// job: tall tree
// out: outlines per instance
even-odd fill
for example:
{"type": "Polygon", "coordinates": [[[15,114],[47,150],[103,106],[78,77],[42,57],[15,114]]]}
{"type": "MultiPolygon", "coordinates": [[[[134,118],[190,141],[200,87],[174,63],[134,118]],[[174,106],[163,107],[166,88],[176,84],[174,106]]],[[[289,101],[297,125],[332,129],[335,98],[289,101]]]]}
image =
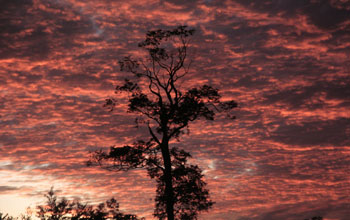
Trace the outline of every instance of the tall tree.
{"type": "MultiPolygon", "coordinates": [[[[234,101],[222,102],[218,90],[208,85],[203,85],[199,87],[185,90],[183,84],[183,78],[188,75],[191,62],[187,60],[190,36],[194,34],[194,29],[190,29],[185,26],[180,26],[172,30],[161,30],[149,31],[146,35],[146,39],[137,45],[148,53],[146,58],[137,60],[129,56],[120,61],[121,70],[131,73],[131,78],[125,79],[124,84],[117,86],[115,90],[117,94],[124,92],[129,95],[129,103],[128,108],[129,112],[139,113],[140,117],[136,118],[137,123],[142,122],[149,130],[150,140],[137,140],[134,144],[120,147],[112,146],[109,152],[97,151],[93,153],[88,165],[98,165],[105,169],[117,171],[139,168],[146,168],[150,177],[156,179],[157,185],[156,206],[154,215],[160,219],[197,219],[198,211],[207,210],[214,204],[209,197],[208,191],[199,167],[187,163],[190,153],[168,145],[173,138],[177,139],[187,131],[190,123],[199,119],[214,120],[215,113],[224,111],[228,113],[238,105],[234,101]]],[[[112,111],[115,107],[117,99],[111,98],[106,100],[105,106],[112,111]]]]}

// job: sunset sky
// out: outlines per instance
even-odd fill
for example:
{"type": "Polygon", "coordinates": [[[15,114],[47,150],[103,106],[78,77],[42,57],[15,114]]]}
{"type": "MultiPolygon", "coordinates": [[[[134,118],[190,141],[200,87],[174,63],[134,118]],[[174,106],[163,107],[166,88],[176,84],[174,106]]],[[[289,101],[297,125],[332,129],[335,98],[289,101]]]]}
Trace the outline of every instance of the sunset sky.
{"type": "Polygon", "coordinates": [[[225,99],[233,99],[240,105],[234,112],[236,120],[226,119],[224,115],[219,115],[216,121],[199,121],[190,125],[190,134],[172,143],[192,153],[194,164],[198,164],[204,172],[212,198],[216,203],[209,212],[200,214],[199,220],[301,220],[318,215],[328,220],[349,220],[350,210],[350,0],[148,0],[0,0],[0,212],[18,215],[25,212],[28,206],[34,207],[44,201],[43,194],[53,186],[60,196],[71,198],[80,197],[83,201],[100,202],[115,196],[122,210],[151,220],[154,206],[155,182],[149,178],[144,170],[115,173],[85,166],[90,151],[132,143],[136,140],[148,137],[145,128],[135,128],[134,115],[127,113],[126,102],[121,99],[114,113],[103,108],[104,100],[114,96],[114,87],[129,75],[119,71],[118,60],[127,55],[139,56],[138,42],[142,41],[148,30],[174,28],[179,25],[186,25],[197,30],[191,41],[192,68],[182,87],[189,88],[197,85],[208,84],[219,89],[225,99]]]}

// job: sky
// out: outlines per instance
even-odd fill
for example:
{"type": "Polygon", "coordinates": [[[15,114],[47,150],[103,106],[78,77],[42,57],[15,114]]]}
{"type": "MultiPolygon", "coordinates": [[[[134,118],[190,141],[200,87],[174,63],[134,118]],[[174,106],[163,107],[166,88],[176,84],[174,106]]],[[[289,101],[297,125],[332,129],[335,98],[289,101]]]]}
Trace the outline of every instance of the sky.
{"type": "Polygon", "coordinates": [[[191,41],[191,70],[183,84],[184,88],[208,84],[219,89],[224,99],[234,99],[240,106],[233,112],[238,119],[230,120],[219,114],[216,121],[198,121],[190,124],[190,133],[172,143],[192,153],[192,163],[199,165],[203,171],[211,197],[216,202],[211,210],[200,215],[199,219],[238,220],[293,220],[309,218],[318,215],[328,220],[347,220],[350,212],[350,0],[199,0],[130,0],[126,1],[108,0],[0,0],[0,211],[16,215],[25,212],[28,206],[34,207],[44,201],[43,195],[53,186],[60,197],[77,198],[94,203],[115,197],[120,204],[121,210],[151,219],[154,205],[155,182],[148,178],[145,171],[111,172],[85,166],[90,151],[128,144],[148,136],[144,128],[135,128],[134,115],[127,113],[127,102],[120,101],[113,113],[103,108],[104,100],[114,96],[114,88],[129,74],[119,71],[118,60],[128,55],[139,56],[137,43],[143,40],[147,30],[174,28],[179,25],[186,25],[197,30],[191,41]]]}

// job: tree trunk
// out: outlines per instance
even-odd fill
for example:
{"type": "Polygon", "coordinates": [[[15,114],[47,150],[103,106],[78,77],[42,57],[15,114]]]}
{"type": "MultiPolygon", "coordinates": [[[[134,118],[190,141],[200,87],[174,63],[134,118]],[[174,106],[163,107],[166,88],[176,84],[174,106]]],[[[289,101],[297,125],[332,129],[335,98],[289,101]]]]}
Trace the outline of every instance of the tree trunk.
{"type": "Polygon", "coordinates": [[[170,220],[174,220],[174,194],[172,180],[172,175],[171,170],[172,172],[171,164],[171,160],[168,142],[167,138],[163,138],[161,149],[164,162],[164,166],[165,170],[164,174],[165,180],[165,189],[166,201],[166,205],[167,219],[170,220]]]}

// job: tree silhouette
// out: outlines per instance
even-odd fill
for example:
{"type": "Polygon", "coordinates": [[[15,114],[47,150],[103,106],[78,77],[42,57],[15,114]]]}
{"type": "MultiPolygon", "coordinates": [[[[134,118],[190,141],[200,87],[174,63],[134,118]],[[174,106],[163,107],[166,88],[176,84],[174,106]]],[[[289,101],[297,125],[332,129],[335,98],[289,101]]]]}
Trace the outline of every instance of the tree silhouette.
{"type": "Polygon", "coordinates": [[[88,205],[87,203],[83,204],[77,200],[70,201],[64,198],[58,199],[54,191],[52,187],[51,190],[44,196],[48,199],[45,205],[37,206],[37,217],[43,220],[104,220],[108,219],[113,220],[138,220],[137,216],[130,214],[124,214],[119,211],[119,205],[117,201],[113,198],[107,201],[96,206],[88,205]]]}
{"type": "MultiPolygon", "coordinates": [[[[126,92],[129,96],[129,103],[128,108],[129,112],[139,113],[139,117],[135,118],[137,123],[142,123],[147,126],[150,136],[149,140],[140,140],[131,145],[120,147],[111,147],[109,152],[97,151],[91,155],[88,165],[98,165],[105,169],[117,171],[139,168],[147,169],[149,176],[155,179],[157,184],[156,206],[154,215],[160,219],[197,219],[198,211],[207,210],[214,204],[209,197],[208,191],[199,167],[187,163],[188,158],[192,156],[187,152],[168,145],[172,139],[179,139],[180,135],[186,132],[190,123],[199,119],[213,120],[217,112],[228,112],[237,106],[235,101],[222,102],[218,90],[208,85],[203,85],[199,87],[186,90],[183,89],[183,78],[188,74],[191,61],[187,62],[188,48],[190,37],[194,33],[194,29],[190,29],[185,26],[180,26],[172,30],[163,30],[149,31],[146,35],[146,39],[137,45],[147,52],[147,58],[137,60],[129,56],[120,61],[121,70],[131,73],[133,78],[125,79],[124,85],[116,86],[115,93],[126,92]]],[[[112,112],[115,107],[117,100],[113,98],[108,98],[105,104],[112,112]]]]}
{"type": "Polygon", "coordinates": [[[42,206],[38,206],[37,208],[38,210],[37,215],[41,220],[45,220],[49,219],[52,220],[56,220],[65,219],[71,212],[75,205],[75,204],[70,202],[64,198],[60,200],[58,200],[52,187],[51,189],[45,196],[47,199],[47,204],[42,206]]]}

